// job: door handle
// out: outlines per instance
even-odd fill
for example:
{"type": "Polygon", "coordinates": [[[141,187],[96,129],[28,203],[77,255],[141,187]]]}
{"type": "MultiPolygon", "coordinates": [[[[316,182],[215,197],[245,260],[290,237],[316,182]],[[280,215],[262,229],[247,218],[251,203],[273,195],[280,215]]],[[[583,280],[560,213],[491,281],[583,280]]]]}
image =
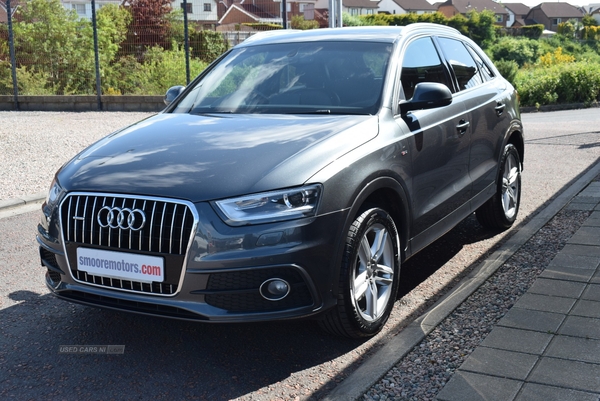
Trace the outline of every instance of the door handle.
{"type": "Polygon", "coordinates": [[[458,132],[461,136],[465,134],[466,132],[466,131],[470,125],[470,123],[469,122],[464,120],[460,120],[458,125],[456,127],[458,132]]]}
{"type": "Polygon", "coordinates": [[[498,102],[496,107],[495,108],[496,113],[498,117],[502,115],[505,108],[505,104],[498,102]]]}

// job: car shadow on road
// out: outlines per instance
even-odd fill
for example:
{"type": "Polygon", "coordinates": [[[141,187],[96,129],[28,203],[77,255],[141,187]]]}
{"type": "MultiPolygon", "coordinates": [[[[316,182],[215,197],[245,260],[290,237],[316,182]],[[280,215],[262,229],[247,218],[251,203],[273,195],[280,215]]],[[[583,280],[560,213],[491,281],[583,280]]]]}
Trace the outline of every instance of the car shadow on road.
{"type": "Polygon", "coordinates": [[[104,310],[65,302],[50,295],[21,290],[10,293],[9,298],[16,303],[0,311],[1,332],[0,363],[5,374],[0,383],[0,398],[37,399],[42,396],[70,399],[141,399],[150,396],[154,399],[175,399],[228,400],[267,388],[303,370],[324,364],[311,379],[323,384],[336,375],[325,367],[328,363],[353,350],[363,342],[336,338],[320,332],[315,322],[299,321],[245,324],[204,324],[104,310]],[[70,354],[59,353],[60,347],[65,346],[125,345],[123,355],[113,355],[88,353],[70,354]]]}
{"type": "MultiPolygon", "coordinates": [[[[320,331],[316,322],[308,320],[245,324],[206,324],[104,310],[62,301],[45,292],[19,290],[9,293],[9,306],[0,310],[0,365],[5,373],[0,382],[0,398],[37,399],[41,397],[68,399],[141,399],[150,395],[155,399],[170,399],[225,400],[250,397],[254,399],[288,399],[292,393],[316,400],[332,389],[359,365],[361,360],[377,350],[381,335],[369,340],[352,340],[331,336],[320,331]],[[64,354],[58,351],[64,345],[79,346],[108,345],[125,345],[124,353],[120,355],[86,353],[64,354]],[[289,386],[297,386],[292,392],[289,386]]],[[[474,218],[469,218],[403,266],[401,296],[411,291],[448,262],[466,245],[496,235],[480,228],[474,218]]]]}

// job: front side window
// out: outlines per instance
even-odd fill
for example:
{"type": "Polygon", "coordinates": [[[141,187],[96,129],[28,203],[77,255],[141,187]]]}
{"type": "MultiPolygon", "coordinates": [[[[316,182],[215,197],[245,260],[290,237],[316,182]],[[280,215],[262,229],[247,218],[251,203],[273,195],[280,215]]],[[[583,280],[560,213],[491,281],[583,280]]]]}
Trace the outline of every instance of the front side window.
{"type": "Polygon", "coordinates": [[[412,98],[415,87],[418,83],[427,82],[442,83],[450,88],[446,70],[431,39],[432,38],[426,37],[411,42],[405,51],[402,63],[401,82],[405,97],[407,100],[412,98]]]}
{"type": "Polygon", "coordinates": [[[211,10],[211,4],[209,3],[205,3],[203,4],[204,8],[205,13],[206,12],[210,12],[211,10]]]}
{"type": "Polygon", "coordinates": [[[439,37],[439,41],[444,53],[454,72],[460,90],[468,89],[480,85],[483,81],[479,71],[479,67],[465,46],[461,41],[454,39],[439,37]]]}
{"type": "Polygon", "coordinates": [[[384,78],[392,48],[392,44],[372,42],[310,42],[266,45],[237,48],[233,50],[198,82],[176,106],[173,112],[208,113],[254,113],[283,114],[304,113],[331,114],[375,114],[380,107],[384,78]]]}

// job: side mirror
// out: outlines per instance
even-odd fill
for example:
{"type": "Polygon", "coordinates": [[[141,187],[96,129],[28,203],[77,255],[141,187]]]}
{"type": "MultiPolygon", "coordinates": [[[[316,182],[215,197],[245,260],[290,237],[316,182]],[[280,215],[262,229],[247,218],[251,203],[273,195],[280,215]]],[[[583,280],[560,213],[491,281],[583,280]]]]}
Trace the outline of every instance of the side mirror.
{"type": "Polygon", "coordinates": [[[174,86],[170,88],[169,88],[166,93],[164,98],[164,102],[167,106],[173,102],[185,88],[184,86],[174,86]]]}
{"type": "Polygon", "coordinates": [[[405,114],[412,110],[431,109],[446,106],[452,103],[452,94],[447,86],[443,84],[430,82],[425,82],[416,84],[412,99],[400,103],[401,114],[405,114]]]}

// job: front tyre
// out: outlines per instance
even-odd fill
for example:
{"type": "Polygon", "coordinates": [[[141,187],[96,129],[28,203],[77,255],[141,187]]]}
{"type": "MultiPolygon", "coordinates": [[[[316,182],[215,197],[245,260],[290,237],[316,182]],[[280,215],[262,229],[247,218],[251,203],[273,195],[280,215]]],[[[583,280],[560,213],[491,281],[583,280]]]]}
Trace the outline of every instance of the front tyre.
{"type": "Polygon", "coordinates": [[[499,180],[497,186],[497,190],[493,197],[480,207],[476,212],[476,216],[480,224],[486,227],[496,229],[506,229],[512,226],[516,219],[519,210],[521,191],[521,163],[519,154],[515,146],[511,144],[507,144],[504,150],[503,156],[501,160],[499,180]]]}
{"type": "Polygon", "coordinates": [[[328,311],[320,322],[322,328],[331,333],[353,338],[360,338],[373,336],[381,330],[386,322],[394,305],[398,288],[398,280],[400,271],[399,236],[393,220],[387,212],[378,208],[372,208],[360,214],[348,230],[340,274],[338,301],[337,306],[328,311]]]}

